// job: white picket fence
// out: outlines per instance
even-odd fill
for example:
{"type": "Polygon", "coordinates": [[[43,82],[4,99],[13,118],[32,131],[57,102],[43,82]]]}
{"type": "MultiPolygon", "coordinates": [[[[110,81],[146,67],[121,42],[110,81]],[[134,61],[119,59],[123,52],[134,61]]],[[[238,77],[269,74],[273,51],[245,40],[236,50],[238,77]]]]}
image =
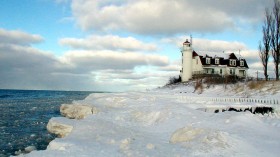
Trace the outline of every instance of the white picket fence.
{"type": "Polygon", "coordinates": [[[271,99],[269,98],[262,99],[254,98],[239,98],[221,97],[211,97],[187,96],[179,96],[179,100],[182,102],[197,101],[203,101],[208,102],[206,101],[217,102],[223,102],[240,103],[255,103],[269,105],[279,105],[280,103],[280,99],[272,98],[271,99]]]}

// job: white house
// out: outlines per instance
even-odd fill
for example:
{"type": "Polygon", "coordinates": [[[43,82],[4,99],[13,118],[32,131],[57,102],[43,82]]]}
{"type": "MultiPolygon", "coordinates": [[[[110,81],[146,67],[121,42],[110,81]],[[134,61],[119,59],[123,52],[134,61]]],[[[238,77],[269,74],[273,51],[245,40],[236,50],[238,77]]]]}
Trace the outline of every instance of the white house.
{"type": "Polygon", "coordinates": [[[246,61],[241,55],[237,55],[233,53],[224,53],[202,52],[197,52],[192,49],[192,43],[187,40],[183,43],[182,51],[181,49],[182,57],[182,70],[180,70],[180,74],[182,82],[184,82],[190,80],[194,75],[199,74],[217,74],[221,76],[235,75],[236,76],[240,78],[242,78],[246,77],[248,68],[249,68],[246,61]]]}

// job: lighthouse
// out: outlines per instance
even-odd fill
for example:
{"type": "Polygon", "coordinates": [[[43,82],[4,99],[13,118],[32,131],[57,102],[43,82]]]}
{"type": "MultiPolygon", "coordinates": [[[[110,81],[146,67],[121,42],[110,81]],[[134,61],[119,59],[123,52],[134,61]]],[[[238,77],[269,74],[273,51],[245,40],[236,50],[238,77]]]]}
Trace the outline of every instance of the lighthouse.
{"type": "Polygon", "coordinates": [[[192,61],[193,55],[192,42],[191,44],[192,40],[191,38],[191,41],[188,41],[188,38],[183,44],[182,51],[181,49],[182,57],[182,65],[181,76],[182,82],[184,82],[189,81],[192,77],[192,61]]]}

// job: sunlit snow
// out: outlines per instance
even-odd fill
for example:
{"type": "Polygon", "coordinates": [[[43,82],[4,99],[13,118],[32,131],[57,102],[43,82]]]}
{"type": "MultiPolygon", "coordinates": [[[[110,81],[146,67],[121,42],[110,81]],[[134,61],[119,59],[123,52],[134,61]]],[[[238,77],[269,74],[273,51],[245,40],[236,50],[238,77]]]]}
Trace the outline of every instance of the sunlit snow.
{"type": "MultiPolygon", "coordinates": [[[[92,94],[82,101],[73,102],[76,105],[85,105],[99,111],[85,117],[84,119],[52,118],[50,121],[74,127],[69,134],[62,138],[57,138],[50,143],[46,151],[33,151],[25,156],[37,157],[70,156],[85,156],[104,157],[129,156],[133,157],[154,156],[158,157],[169,156],[167,157],[190,156],[255,156],[264,157],[262,156],[276,157],[280,155],[280,122],[279,105],[275,104],[271,105],[274,109],[274,113],[264,114],[253,114],[249,111],[245,112],[232,112],[228,111],[216,113],[212,112],[203,112],[201,108],[213,107],[244,106],[254,107],[264,105],[260,103],[250,102],[218,102],[210,101],[205,97],[216,97],[220,98],[231,97],[247,98],[249,94],[243,93],[237,93],[233,94],[233,87],[228,86],[226,91],[223,86],[210,87],[201,94],[193,93],[193,86],[184,85],[186,86],[178,85],[150,91],[144,92],[110,93],[100,93],[92,94]],[[196,97],[196,99],[183,99],[185,96],[196,97]]],[[[255,92],[254,96],[249,97],[258,99],[263,98],[269,98],[278,99],[280,93],[268,94],[263,94],[263,92],[255,92]]]]}

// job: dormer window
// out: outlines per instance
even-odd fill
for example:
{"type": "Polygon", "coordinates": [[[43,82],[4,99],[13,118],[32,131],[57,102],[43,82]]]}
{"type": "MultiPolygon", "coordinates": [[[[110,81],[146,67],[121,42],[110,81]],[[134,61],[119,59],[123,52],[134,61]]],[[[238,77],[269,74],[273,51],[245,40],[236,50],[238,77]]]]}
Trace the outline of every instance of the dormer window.
{"type": "Polygon", "coordinates": [[[236,60],[230,59],[230,66],[236,66],[236,60]]]}
{"type": "Polygon", "coordinates": [[[206,64],[210,64],[211,62],[211,58],[206,58],[206,64]]]}
{"type": "Polygon", "coordinates": [[[240,66],[244,66],[244,61],[242,59],[240,62],[240,66]]]}
{"type": "Polygon", "coordinates": [[[215,60],[215,64],[219,64],[219,58],[216,58],[215,60]]]}

